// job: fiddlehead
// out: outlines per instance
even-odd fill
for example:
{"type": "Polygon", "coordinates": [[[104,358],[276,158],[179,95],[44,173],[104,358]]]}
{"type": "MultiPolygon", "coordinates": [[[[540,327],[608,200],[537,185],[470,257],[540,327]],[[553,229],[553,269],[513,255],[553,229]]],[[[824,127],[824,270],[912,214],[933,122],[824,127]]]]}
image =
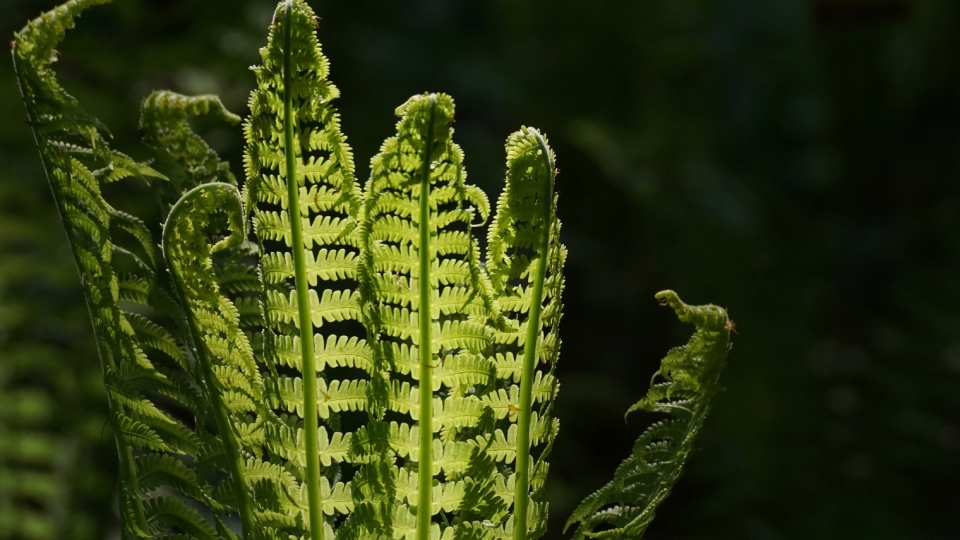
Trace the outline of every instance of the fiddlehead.
{"type": "Polygon", "coordinates": [[[245,535],[251,534],[254,527],[253,509],[243,470],[245,465],[241,451],[244,442],[237,436],[255,430],[241,427],[247,414],[261,409],[263,401],[262,382],[249,342],[240,327],[240,317],[235,305],[221,294],[214,270],[213,253],[243,242],[242,208],[236,188],[228,184],[212,183],[200,186],[188,192],[172,208],[163,232],[163,250],[174,284],[187,316],[200,373],[203,379],[206,396],[212,407],[232,484],[233,494],[245,535]],[[224,212],[231,233],[211,247],[208,240],[211,215],[224,212]]]}

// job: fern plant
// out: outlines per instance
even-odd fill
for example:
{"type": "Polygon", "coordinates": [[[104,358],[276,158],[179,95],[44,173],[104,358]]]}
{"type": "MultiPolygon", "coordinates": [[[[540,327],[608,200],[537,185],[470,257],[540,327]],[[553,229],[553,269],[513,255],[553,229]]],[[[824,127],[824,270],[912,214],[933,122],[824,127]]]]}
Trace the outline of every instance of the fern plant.
{"type": "MultiPolygon", "coordinates": [[[[74,254],[97,339],[112,426],[121,464],[120,499],[124,538],[260,539],[267,538],[452,540],[537,538],[545,532],[547,459],[560,425],[551,412],[559,387],[554,371],[559,356],[564,260],[557,209],[555,157],[544,134],[525,126],[506,142],[506,185],[493,215],[486,194],[466,181],[463,152],[453,141],[454,102],[447,94],[416,95],[397,109],[397,130],[371,161],[371,175],[362,188],[334,104],[338,94],[316,36],[316,17],[303,0],[281,1],[272,23],[243,126],[246,143],[242,192],[229,167],[189,126],[189,117],[209,114],[234,125],[241,121],[214,97],[155,92],[143,101],[140,125],[154,160],[142,164],[111,148],[107,129],[60,86],[52,69],[57,45],[83,9],[109,0],[72,0],[30,22],[16,37],[12,54],[28,116],[74,254]],[[148,183],[163,219],[160,239],[141,219],[115,208],[102,196],[103,185],[129,178],[148,183]],[[491,220],[485,256],[473,231],[491,220]]],[[[688,344],[668,354],[648,395],[632,407],[666,416],[645,430],[611,482],[584,501],[568,522],[576,538],[639,538],[679,476],[709,408],[727,354],[732,324],[720,307],[686,305],[670,290],[656,296],[697,329],[688,344]]]]}

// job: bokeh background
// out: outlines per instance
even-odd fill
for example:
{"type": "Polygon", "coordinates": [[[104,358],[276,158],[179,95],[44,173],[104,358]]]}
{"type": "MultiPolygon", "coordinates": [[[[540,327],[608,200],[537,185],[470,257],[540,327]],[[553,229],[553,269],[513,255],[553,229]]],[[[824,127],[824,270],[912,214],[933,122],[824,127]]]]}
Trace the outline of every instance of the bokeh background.
{"type": "MultiPolygon", "coordinates": [[[[639,417],[626,424],[622,413],[641,396],[666,349],[684,342],[689,331],[652,299],[656,291],[673,287],[689,302],[727,306],[739,329],[724,385],[689,467],[647,536],[652,539],[960,540],[960,2],[947,0],[313,0],[321,21],[319,35],[343,96],[338,105],[363,178],[379,143],[393,132],[393,109],[414,93],[443,90],[457,99],[456,139],[465,150],[470,179],[494,198],[502,187],[504,138],[523,124],[547,131],[561,167],[558,186],[564,241],[569,248],[558,413],[562,423],[548,489],[551,505],[551,539],[560,539],[563,521],[579,500],[608,479],[644,424],[639,417]]],[[[79,283],[36,155],[9,62],[0,62],[0,484],[59,500],[51,517],[31,526],[59,531],[59,538],[98,539],[116,535],[113,437],[103,434],[105,403],[79,283]],[[26,455],[56,469],[60,481],[30,481],[26,455]],[[36,431],[29,450],[16,430],[36,431]]],[[[220,94],[229,108],[243,115],[254,77],[246,68],[256,62],[275,3],[270,0],[121,0],[87,12],[64,44],[58,70],[66,87],[111,128],[117,148],[143,158],[136,126],[139,102],[153,88],[220,94]]],[[[0,35],[8,36],[56,0],[1,0],[0,35]]],[[[207,139],[240,169],[241,132],[199,123],[207,139]]],[[[120,190],[112,195],[134,201],[143,193],[120,190]]],[[[6,509],[11,502],[0,495],[0,532],[6,509]]]]}

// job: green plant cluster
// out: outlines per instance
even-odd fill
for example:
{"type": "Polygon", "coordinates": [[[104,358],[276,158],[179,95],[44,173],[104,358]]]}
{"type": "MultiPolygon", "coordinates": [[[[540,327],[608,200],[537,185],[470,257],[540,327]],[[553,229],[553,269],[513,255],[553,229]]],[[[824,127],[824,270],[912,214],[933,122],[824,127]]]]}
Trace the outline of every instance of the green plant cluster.
{"type": "MultiPolygon", "coordinates": [[[[119,496],[124,538],[507,539],[537,538],[545,532],[547,511],[543,498],[549,455],[560,425],[551,410],[560,385],[553,373],[559,357],[564,261],[554,184],[558,168],[545,135],[524,127],[506,140],[507,183],[493,213],[484,192],[466,183],[463,152],[453,141],[454,103],[444,94],[418,94],[397,109],[397,130],[372,160],[371,177],[362,188],[333,102],[339,96],[316,37],[316,17],[303,0],[286,0],[277,7],[244,126],[246,146],[242,192],[226,163],[189,128],[188,119],[199,114],[239,123],[214,97],[155,92],[144,101],[140,117],[144,141],[156,157],[143,164],[111,148],[107,129],[60,86],[52,69],[56,47],[82,10],[108,0],[72,0],[27,24],[14,41],[14,63],[27,111],[79,272],[97,341],[120,468],[119,496]],[[103,187],[127,179],[141,179],[154,195],[163,221],[160,244],[144,221],[109,204],[103,187]],[[491,220],[485,257],[472,230],[491,220]]],[[[634,408],[667,416],[646,430],[610,484],[586,500],[568,522],[578,538],[639,539],[683,469],[724,367],[732,325],[721,307],[685,305],[671,290],[657,296],[697,329],[689,344],[668,354],[659,373],[662,378],[634,408]]]]}

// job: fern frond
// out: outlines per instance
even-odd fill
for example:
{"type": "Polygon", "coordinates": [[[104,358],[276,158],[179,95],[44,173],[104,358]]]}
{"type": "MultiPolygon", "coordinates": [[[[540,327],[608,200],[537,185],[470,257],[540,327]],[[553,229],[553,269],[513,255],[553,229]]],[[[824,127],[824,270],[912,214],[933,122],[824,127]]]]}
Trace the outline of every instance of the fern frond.
{"type": "Polygon", "coordinates": [[[261,411],[262,386],[251,346],[242,330],[246,326],[259,325],[260,315],[258,304],[252,311],[246,309],[251,298],[236,295],[260,290],[260,283],[255,270],[243,260],[247,252],[242,246],[242,212],[235,188],[236,181],[228,166],[190,127],[186,120],[193,116],[210,115],[231,124],[238,124],[240,119],[226,110],[216,95],[190,97],[160,90],[149,95],[142,103],[140,123],[144,143],[153,151],[157,165],[169,178],[169,182],[152,185],[163,215],[170,214],[164,229],[164,255],[186,318],[181,331],[192,338],[192,350],[205,391],[205,400],[213,410],[224,455],[219,464],[229,472],[229,481],[220,483],[232,485],[231,506],[239,512],[244,535],[249,535],[255,518],[248,487],[242,477],[240,449],[257,450],[262,444],[262,427],[247,423],[246,414],[261,411]],[[234,229],[227,240],[211,248],[207,240],[218,222],[234,229]],[[212,259],[214,251],[219,252],[216,264],[212,259]],[[228,296],[233,293],[237,306],[228,296]]]}
{"type": "Polygon", "coordinates": [[[397,135],[387,140],[371,164],[371,177],[365,189],[363,217],[360,227],[360,261],[361,306],[375,363],[369,410],[375,418],[387,410],[407,416],[414,424],[390,424],[390,450],[382,445],[379,459],[364,455],[370,470],[381,471],[386,483],[405,488],[395,493],[394,510],[379,510],[380,525],[371,527],[368,533],[399,534],[388,521],[406,503],[417,510],[416,536],[422,540],[436,527],[438,537],[446,527],[431,524],[433,514],[442,513],[444,521],[455,515],[464,487],[458,483],[459,499],[433,487],[437,473],[464,469],[465,465],[445,459],[443,439],[456,448],[467,448],[465,439],[456,447],[458,432],[478,425],[484,410],[481,400],[467,392],[487,383],[492,369],[486,358],[493,336],[486,324],[497,317],[490,286],[478,261],[476,242],[469,233],[473,221],[485,219],[489,209],[482,192],[466,185],[462,151],[452,141],[453,100],[439,93],[415,96],[398,109],[397,135]],[[408,467],[417,464],[416,476],[390,466],[395,454],[407,459],[408,467]],[[409,437],[415,432],[419,439],[414,447],[409,437]],[[447,398],[433,396],[446,389],[447,398]]]}
{"type": "Polygon", "coordinates": [[[656,508],[669,495],[693,449],[693,443],[708,413],[713,396],[719,392],[718,377],[725,366],[730,344],[730,321],[725,310],[714,305],[692,306],[683,303],[673,291],[663,291],[656,295],[663,305],[669,305],[683,322],[694,324],[697,329],[686,345],[671,350],[664,359],[655,377],[663,381],[653,384],[645,397],[632,406],[628,413],[636,410],[666,414],[668,419],[651,424],[638,438],[631,454],[618,468],[612,481],[584,500],[567,521],[566,529],[575,524],[574,539],[595,538],[622,540],[641,538],[654,516],[656,508]]]}
{"type": "MultiPolygon", "coordinates": [[[[361,409],[365,381],[317,375],[330,367],[367,367],[372,363],[364,341],[339,336],[326,328],[334,322],[341,330],[354,321],[355,333],[362,334],[357,296],[353,286],[358,259],[356,230],[361,194],[355,180],[352,152],[340,130],[339,116],[332,102],[340,93],[328,79],[329,65],[316,39],[316,17],[304,0],[290,0],[279,3],[265,48],[261,49],[262,64],[253,68],[258,85],[249,98],[251,114],[243,127],[246,139],[244,200],[259,243],[260,268],[263,279],[261,302],[265,318],[264,353],[267,365],[290,367],[300,372],[300,377],[271,380],[268,399],[277,414],[295,413],[298,418],[295,438],[289,430],[276,451],[288,459],[307,490],[307,510],[301,522],[314,539],[323,538],[328,505],[324,500],[321,478],[334,479],[335,470],[320,469],[334,457],[320,457],[320,420],[332,429],[339,425],[338,411],[361,409]]],[[[344,434],[333,432],[330,440],[345,441],[344,434]]],[[[348,512],[349,508],[337,502],[333,507],[348,512]]]]}
{"type": "MultiPolygon", "coordinates": [[[[161,519],[149,523],[149,510],[164,504],[139,485],[138,459],[195,452],[199,440],[192,431],[166,411],[166,407],[191,411],[202,419],[206,406],[196,395],[197,383],[182,353],[186,348],[174,341],[172,334],[139,316],[128,313],[119,307],[121,299],[148,304],[153,312],[179,319],[178,308],[167,300],[156,276],[155,242],[142,220],[112,207],[102,196],[101,186],[132,177],[151,178],[154,184],[168,181],[162,174],[109,147],[106,126],[83,110],[78,102],[59,85],[52,65],[57,56],[54,50],[84,8],[107,2],[99,0],[73,0],[38,17],[16,34],[13,53],[14,65],[28,117],[81,276],[82,286],[92,320],[108,395],[110,417],[120,457],[121,471],[121,509],[126,537],[139,537],[150,531],[160,535],[175,524],[161,519]],[[161,351],[175,360],[169,367],[154,363],[147,351],[161,351]],[[133,268],[132,274],[120,276],[114,267],[117,263],[133,268]]],[[[197,531],[210,532],[209,526],[197,525],[197,531]]]]}
{"type": "Polygon", "coordinates": [[[242,242],[244,230],[240,197],[235,187],[222,183],[209,183],[190,190],[172,208],[163,231],[164,256],[188,319],[207,398],[211,404],[226,458],[244,532],[248,534],[253,530],[255,518],[247,483],[243,476],[242,448],[237,431],[237,424],[246,410],[261,409],[263,384],[247,336],[241,331],[239,314],[232,302],[221,294],[213,268],[212,256],[216,252],[242,242]],[[208,230],[211,216],[218,212],[226,213],[230,232],[228,236],[212,245],[208,238],[214,231],[208,230]],[[243,405],[243,396],[232,393],[226,389],[241,387],[241,382],[234,383],[229,376],[235,373],[242,382],[242,387],[249,392],[250,407],[243,405]],[[219,372],[227,377],[219,379],[215,368],[225,368],[219,372]]]}
{"type": "Polygon", "coordinates": [[[508,433],[516,433],[516,440],[510,440],[511,450],[504,448],[497,451],[498,459],[516,459],[516,473],[512,540],[524,540],[537,537],[535,531],[544,531],[543,523],[528,523],[529,512],[527,506],[537,507],[536,490],[530,491],[531,449],[546,442],[539,455],[547,456],[555,430],[541,428],[537,418],[544,426],[555,425],[549,418],[556,389],[551,373],[556,361],[559,346],[558,327],[561,314],[562,270],[566,250],[559,242],[560,223],[556,216],[556,203],[553,188],[556,173],[555,158],[544,136],[535,129],[525,127],[510,136],[506,142],[507,164],[506,184],[489,230],[486,265],[498,304],[507,321],[496,332],[494,354],[490,359],[496,367],[499,387],[483,398],[495,410],[498,422],[511,421],[508,433]]]}

